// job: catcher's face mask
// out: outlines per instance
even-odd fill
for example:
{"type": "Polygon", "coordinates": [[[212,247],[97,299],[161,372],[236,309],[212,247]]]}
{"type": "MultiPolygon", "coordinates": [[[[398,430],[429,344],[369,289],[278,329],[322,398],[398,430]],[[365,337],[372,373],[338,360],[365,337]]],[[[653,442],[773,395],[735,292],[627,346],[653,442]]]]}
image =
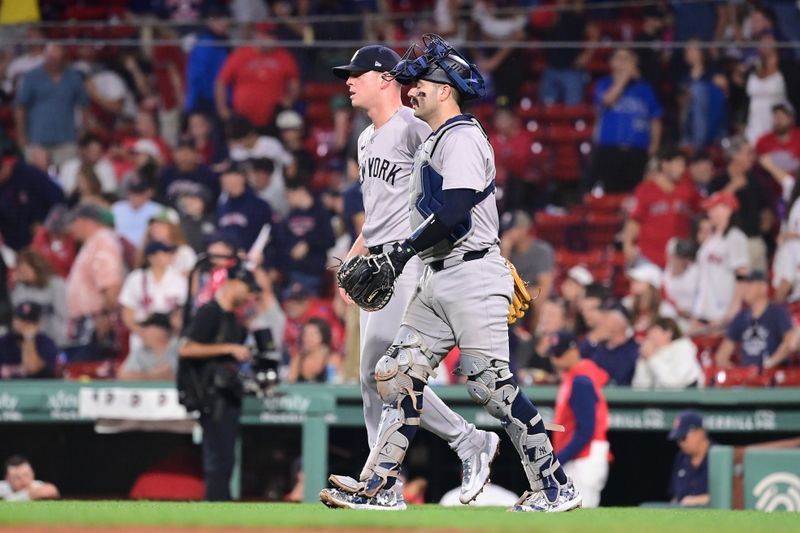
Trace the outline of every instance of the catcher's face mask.
{"type": "Polygon", "coordinates": [[[475,65],[471,63],[440,36],[433,34],[424,34],[423,39],[424,50],[415,44],[408,49],[399,63],[386,75],[404,85],[410,84],[417,80],[424,80],[451,85],[456,89],[464,100],[476,99],[485,95],[485,84],[482,76],[475,65]]]}

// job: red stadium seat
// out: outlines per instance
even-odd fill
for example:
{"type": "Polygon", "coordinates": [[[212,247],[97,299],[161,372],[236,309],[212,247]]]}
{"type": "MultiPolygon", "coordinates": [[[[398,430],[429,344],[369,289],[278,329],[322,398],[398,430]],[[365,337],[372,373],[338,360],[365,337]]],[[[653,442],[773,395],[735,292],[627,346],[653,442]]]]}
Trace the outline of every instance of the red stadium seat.
{"type": "Polygon", "coordinates": [[[552,214],[541,211],[535,215],[535,223],[534,225],[536,233],[539,238],[548,242],[555,247],[560,247],[566,245],[570,245],[574,248],[577,243],[576,233],[580,228],[583,222],[583,217],[579,214],[570,213],[564,214],[552,214]]]}
{"type": "Polygon", "coordinates": [[[704,368],[709,368],[714,366],[714,356],[723,339],[723,335],[699,335],[690,338],[697,348],[697,358],[698,360],[704,368]]]}
{"type": "Polygon", "coordinates": [[[586,194],[583,199],[583,204],[587,211],[591,213],[607,215],[624,215],[626,208],[626,204],[632,200],[632,195],[624,194],[605,194],[602,196],[596,196],[592,194],[586,194]]]}
{"type": "Polygon", "coordinates": [[[303,84],[303,99],[309,102],[323,102],[327,104],[329,103],[330,98],[338,94],[347,94],[347,86],[343,83],[330,83],[308,82],[303,84]]]}
{"type": "Polygon", "coordinates": [[[707,385],[725,388],[732,387],[767,387],[772,383],[773,375],[773,371],[763,370],[757,367],[737,367],[722,369],[711,367],[706,370],[707,385]]]}
{"type": "Polygon", "coordinates": [[[101,361],[92,361],[65,363],[63,370],[63,378],[71,380],[98,379],[114,379],[119,364],[111,360],[103,360],[101,361]]]}
{"type": "Polygon", "coordinates": [[[778,387],[800,387],[800,368],[792,368],[788,369],[778,369],[774,371],[773,380],[773,384],[778,387]]]}
{"type": "Polygon", "coordinates": [[[589,213],[586,217],[586,222],[584,229],[586,241],[589,248],[603,247],[611,245],[617,238],[618,234],[621,232],[624,220],[622,216],[618,215],[609,215],[589,213]]]}

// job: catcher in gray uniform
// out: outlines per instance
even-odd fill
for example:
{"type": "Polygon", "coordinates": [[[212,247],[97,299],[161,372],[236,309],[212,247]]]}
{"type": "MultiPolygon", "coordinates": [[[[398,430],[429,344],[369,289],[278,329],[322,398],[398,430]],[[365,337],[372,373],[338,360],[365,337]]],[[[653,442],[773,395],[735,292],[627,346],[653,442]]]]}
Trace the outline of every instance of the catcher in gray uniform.
{"type": "Polygon", "coordinates": [[[509,368],[508,322],[517,302],[514,272],[499,254],[498,239],[499,220],[494,194],[494,156],[485,131],[475,118],[461,113],[461,102],[484,94],[484,81],[476,68],[439,36],[423,36],[423,50],[418,56],[414,45],[389,75],[400,83],[412,85],[409,95],[414,113],[434,130],[415,153],[408,207],[414,232],[390,250],[348,260],[339,271],[339,283],[358,304],[378,307],[391,300],[395,281],[416,256],[426,265],[391,347],[378,362],[375,371],[378,391],[384,403],[377,439],[358,482],[341,477],[336,493],[320,495],[329,506],[348,507],[349,498],[339,497],[343,491],[356,499],[370,498],[394,486],[404,457],[428,408],[425,384],[454,344],[462,350],[456,372],[466,376],[469,395],[500,421],[520,457],[530,488],[510,510],[519,511],[560,512],[581,506],[581,497],[555,457],[540,414],[516,382],[509,368]]]}
{"type": "MultiPolygon", "coordinates": [[[[353,56],[349,65],[333,68],[334,74],[346,80],[353,106],[365,110],[373,123],[360,134],[358,141],[358,159],[365,213],[365,221],[361,232],[348,254],[348,258],[391,250],[394,244],[405,239],[411,230],[407,203],[412,165],[415,152],[432,130],[427,124],[414,116],[411,109],[402,105],[400,84],[384,75],[400,62],[400,55],[385,46],[371,45],[359,49],[353,56]]],[[[422,271],[422,262],[416,258],[410,260],[395,281],[393,298],[380,310],[368,307],[360,311],[360,378],[365,422],[370,450],[375,446],[383,405],[374,376],[376,364],[390,347],[422,271]]],[[[444,404],[428,386],[423,391],[426,409],[420,420],[421,426],[445,440],[462,460],[461,502],[467,503],[475,498],[488,480],[490,465],[498,450],[499,439],[495,433],[478,430],[444,404]]],[[[384,491],[365,501],[349,501],[350,508],[405,509],[399,484],[396,490],[384,491]]],[[[352,301],[343,290],[342,296],[348,303],[352,301]]]]}

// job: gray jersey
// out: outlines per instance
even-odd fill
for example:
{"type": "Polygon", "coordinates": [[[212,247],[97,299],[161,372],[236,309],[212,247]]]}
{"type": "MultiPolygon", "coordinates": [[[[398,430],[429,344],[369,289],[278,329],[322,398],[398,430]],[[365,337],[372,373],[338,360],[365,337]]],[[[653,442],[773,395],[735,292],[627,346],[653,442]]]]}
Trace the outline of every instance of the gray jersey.
{"type": "Polygon", "coordinates": [[[468,221],[456,228],[450,241],[444,241],[419,254],[425,263],[462,255],[466,252],[485,250],[498,243],[499,218],[493,189],[495,174],[494,154],[486,134],[476,119],[461,115],[449,120],[424,142],[415,155],[414,168],[411,180],[410,200],[409,207],[412,228],[416,229],[443,203],[442,191],[450,189],[469,189],[489,195],[472,208],[468,221]]]}
{"type": "Polygon", "coordinates": [[[413,160],[417,148],[431,132],[428,125],[414,116],[410,108],[403,106],[381,127],[377,129],[371,124],[360,135],[358,141],[358,161],[365,213],[365,222],[362,230],[365,242],[368,247],[404,240],[410,235],[411,227],[406,203],[413,160]]]}

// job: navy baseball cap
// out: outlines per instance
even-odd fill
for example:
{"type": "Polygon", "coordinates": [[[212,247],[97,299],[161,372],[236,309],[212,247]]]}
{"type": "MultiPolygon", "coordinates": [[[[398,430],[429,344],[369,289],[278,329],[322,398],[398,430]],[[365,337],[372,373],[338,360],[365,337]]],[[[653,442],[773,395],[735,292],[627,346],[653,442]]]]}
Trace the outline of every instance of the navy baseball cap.
{"type": "Polygon", "coordinates": [[[561,357],[569,350],[573,348],[577,348],[577,338],[572,332],[565,330],[561,330],[553,335],[550,342],[550,347],[547,354],[551,357],[561,357]]]}
{"type": "Polygon", "coordinates": [[[699,413],[693,410],[687,410],[680,413],[673,423],[673,427],[668,436],[668,439],[674,441],[680,441],[693,429],[703,428],[703,418],[699,413]]]}
{"type": "Polygon", "coordinates": [[[282,294],[282,300],[304,300],[310,297],[310,293],[302,284],[295,282],[285,289],[282,294]]]}
{"type": "Polygon", "coordinates": [[[176,250],[176,246],[160,241],[155,241],[155,240],[147,243],[144,249],[144,256],[147,257],[156,253],[163,252],[173,252],[176,250]]]}
{"type": "Polygon", "coordinates": [[[151,313],[146,319],[138,324],[142,327],[155,326],[172,333],[173,327],[169,315],[162,313],[151,313]]]}
{"type": "Polygon", "coordinates": [[[260,293],[261,289],[253,273],[241,263],[238,264],[228,269],[227,274],[227,279],[241,281],[245,283],[250,291],[254,293],[260,293]]]}
{"type": "Polygon", "coordinates": [[[615,299],[611,298],[602,303],[600,307],[600,311],[611,312],[615,312],[619,314],[630,324],[632,324],[632,319],[630,311],[619,301],[615,299]]]}
{"type": "Polygon", "coordinates": [[[387,72],[392,70],[402,58],[394,50],[382,45],[368,45],[357,50],[351,59],[348,65],[333,67],[332,72],[338,77],[345,80],[353,73],[363,73],[368,71],[387,72]]]}

